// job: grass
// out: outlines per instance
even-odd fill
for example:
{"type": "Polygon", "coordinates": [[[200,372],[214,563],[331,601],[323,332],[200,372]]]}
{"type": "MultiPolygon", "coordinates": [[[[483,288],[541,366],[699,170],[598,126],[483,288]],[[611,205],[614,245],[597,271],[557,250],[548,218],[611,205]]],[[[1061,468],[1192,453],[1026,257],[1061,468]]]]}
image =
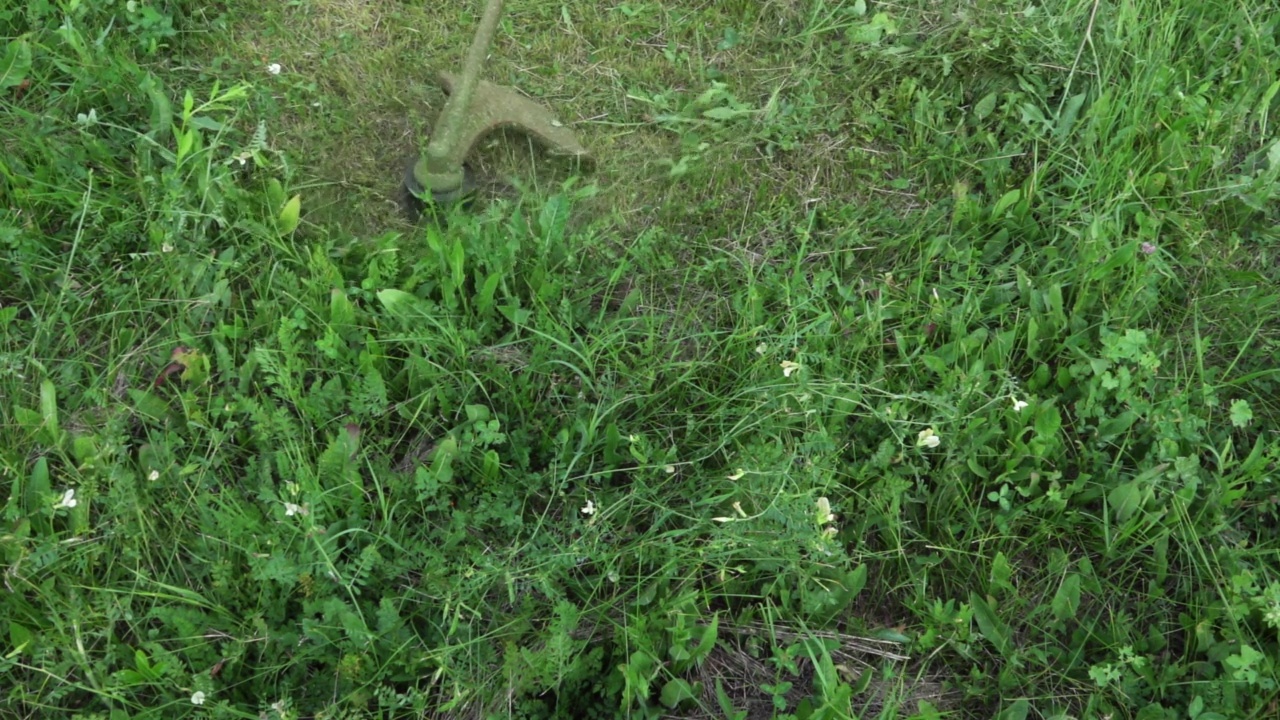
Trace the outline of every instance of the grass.
{"type": "Polygon", "coordinates": [[[475,159],[493,192],[444,227],[409,224],[396,203],[400,174],[444,99],[431,74],[461,63],[473,5],[337,1],[199,6],[177,1],[0,8],[0,244],[0,497],[4,498],[0,717],[682,717],[1269,718],[1280,702],[1280,564],[1276,545],[1280,240],[1280,19],[1263,3],[1007,1],[511,2],[485,74],[551,105],[598,158],[583,178],[510,133],[483,144],[475,159]]]}

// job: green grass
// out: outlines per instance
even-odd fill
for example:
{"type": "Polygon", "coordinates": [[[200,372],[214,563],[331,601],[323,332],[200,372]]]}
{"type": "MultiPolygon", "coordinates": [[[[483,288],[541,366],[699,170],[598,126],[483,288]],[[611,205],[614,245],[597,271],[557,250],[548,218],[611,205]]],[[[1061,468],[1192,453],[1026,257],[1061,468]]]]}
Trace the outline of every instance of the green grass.
{"type": "Polygon", "coordinates": [[[0,617],[0,718],[676,717],[1269,719],[1280,704],[1279,430],[1280,426],[1280,18],[1264,0],[1079,2],[805,0],[622,2],[511,0],[485,75],[550,104],[598,158],[582,178],[512,133],[484,142],[475,159],[493,192],[443,227],[408,224],[396,203],[399,179],[444,99],[431,76],[462,61],[475,2],[194,3],[175,1],[0,8],[0,444],[0,617]]]}

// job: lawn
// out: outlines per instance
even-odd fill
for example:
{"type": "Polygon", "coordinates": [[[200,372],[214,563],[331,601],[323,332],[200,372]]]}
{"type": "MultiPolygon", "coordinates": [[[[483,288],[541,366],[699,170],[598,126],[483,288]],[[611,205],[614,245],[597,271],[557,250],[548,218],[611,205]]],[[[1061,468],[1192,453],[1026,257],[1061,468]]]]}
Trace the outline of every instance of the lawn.
{"type": "Polygon", "coordinates": [[[343,718],[903,718],[1219,720],[1280,718],[1280,21],[1271,0],[509,0],[484,76],[548,105],[595,156],[588,167],[551,157],[517,131],[493,134],[471,158],[482,180],[475,206],[416,222],[405,211],[401,179],[444,104],[434,73],[461,67],[480,0],[223,0],[35,0],[0,6],[0,718],[328,720],[343,718]]]}

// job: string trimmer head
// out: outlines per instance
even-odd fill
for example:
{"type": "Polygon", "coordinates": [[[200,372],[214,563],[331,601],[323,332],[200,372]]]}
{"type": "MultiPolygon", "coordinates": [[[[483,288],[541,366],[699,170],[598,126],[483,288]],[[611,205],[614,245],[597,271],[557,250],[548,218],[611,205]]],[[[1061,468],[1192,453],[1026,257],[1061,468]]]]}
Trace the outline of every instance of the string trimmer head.
{"type": "Polygon", "coordinates": [[[590,156],[571,131],[560,123],[549,109],[511,89],[481,80],[479,74],[492,41],[501,14],[503,0],[488,0],[461,74],[442,72],[439,76],[448,97],[424,153],[417,158],[406,174],[405,185],[411,198],[417,199],[419,212],[427,204],[443,206],[469,200],[477,184],[473,173],[466,163],[466,158],[481,138],[495,130],[503,128],[517,129],[535,138],[551,153],[589,162],[590,156]]]}

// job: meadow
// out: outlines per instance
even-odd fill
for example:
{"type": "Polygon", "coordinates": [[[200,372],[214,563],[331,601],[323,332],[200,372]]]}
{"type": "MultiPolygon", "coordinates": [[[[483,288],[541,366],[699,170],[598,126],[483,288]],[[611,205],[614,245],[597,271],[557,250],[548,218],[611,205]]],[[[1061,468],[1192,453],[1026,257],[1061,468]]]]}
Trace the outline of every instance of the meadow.
{"type": "Polygon", "coordinates": [[[3,720],[545,718],[1259,720],[1280,715],[1280,14],[1269,0],[510,0],[484,76],[550,105],[596,158],[587,168],[549,156],[516,131],[492,135],[471,158],[484,180],[475,206],[417,222],[405,212],[401,180],[445,100],[434,72],[459,67],[475,24],[478,0],[220,0],[17,0],[0,4],[0,712],[3,720]]]}

